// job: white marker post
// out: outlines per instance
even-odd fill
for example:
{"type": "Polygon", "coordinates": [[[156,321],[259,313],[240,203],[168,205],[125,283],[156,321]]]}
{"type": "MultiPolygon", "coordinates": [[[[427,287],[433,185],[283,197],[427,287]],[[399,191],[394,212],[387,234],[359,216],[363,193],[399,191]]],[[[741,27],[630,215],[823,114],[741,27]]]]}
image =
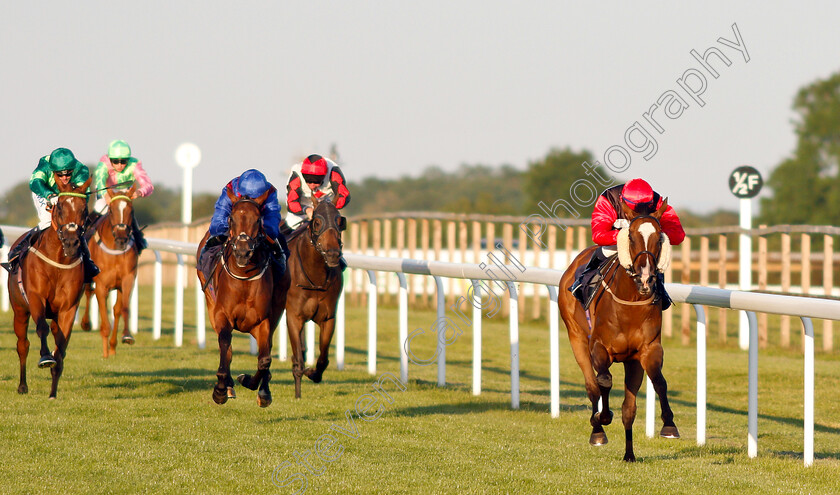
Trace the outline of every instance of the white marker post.
{"type": "MultiPolygon", "coordinates": [[[[763,180],[760,173],[753,167],[744,165],[735,169],[729,176],[729,187],[731,192],[740,199],[740,227],[747,230],[751,229],[752,212],[751,201],[760,191],[763,185],[763,180]]],[[[752,244],[750,235],[743,233],[739,237],[739,288],[743,291],[750,291],[752,287],[752,269],[751,264],[752,244]]],[[[749,323],[745,312],[740,312],[739,345],[741,349],[745,350],[749,348],[749,323]]]]}
{"type": "Polygon", "coordinates": [[[183,170],[182,209],[182,223],[187,224],[191,223],[192,196],[192,170],[201,162],[201,151],[194,143],[183,143],[176,148],[175,158],[177,163],[183,170]]]}

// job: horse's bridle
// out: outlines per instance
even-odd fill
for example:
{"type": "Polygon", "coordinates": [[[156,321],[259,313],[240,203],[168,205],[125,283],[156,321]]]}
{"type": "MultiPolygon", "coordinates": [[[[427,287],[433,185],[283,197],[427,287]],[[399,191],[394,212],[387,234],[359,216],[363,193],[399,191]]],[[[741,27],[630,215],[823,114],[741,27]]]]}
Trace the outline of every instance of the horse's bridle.
{"type": "Polygon", "coordinates": [[[339,247],[343,249],[343,244],[341,234],[342,228],[344,218],[340,214],[334,225],[329,225],[326,216],[321,213],[313,214],[311,222],[310,220],[309,237],[310,243],[314,246],[317,252],[323,257],[326,263],[327,254],[325,249],[320,244],[320,237],[329,230],[334,230],[338,233],[339,247]],[[314,227],[315,223],[315,218],[321,218],[320,227],[317,231],[314,227]]]}
{"type": "MultiPolygon", "coordinates": [[[[661,234],[659,239],[660,253],[656,255],[647,249],[641,251],[634,256],[629,267],[624,267],[630,277],[637,281],[641,280],[641,275],[635,272],[635,267],[636,261],[641,255],[649,255],[653,261],[653,266],[656,267],[655,273],[659,273],[659,258],[661,254],[661,249],[663,242],[661,234]]],[[[656,224],[659,230],[661,231],[661,225],[658,219],[651,215],[639,215],[630,220],[630,226],[628,229],[638,220],[645,219],[652,219],[656,224]]]]}
{"type": "MultiPolygon", "coordinates": [[[[259,232],[256,238],[249,235],[244,232],[240,232],[237,236],[230,235],[224,244],[223,249],[226,254],[229,249],[235,248],[236,242],[244,241],[247,247],[244,255],[250,260],[260,241],[265,235],[263,231],[262,225],[260,225],[259,232]]],[[[263,265],[259,274],[251,277],[244,277],[236,275],[230,272],[225,261],[225,255],[222,255],[222,265],[231,277],[241,280],[252,280],[261,277],[265,271],[270,261],[267,257],[263,265]]],[[[235,205],[241,203],[249,203],[254,205],[259,212],[262,206],[253,199],[246,197],[242,197],[236,201],[235,205]]],[[[230,217],[228,221],[230,225],[230,217]]]]}
{"type": "MultiPolygon", "coordinates": [[[[130,239],[132,231],[133,225],[123,223],[113,224],[113,217],[109,215],[110,219],[112,234],[115,240],[119,238],[117,234],[117,230],[124,230],[126,235],[126,239],[130,239]]],[[[118,199],[124,200],[131,204],[132,204],[132,199],[125,195],[116,195],[111,198],[111,202],[118,199]]]]}
{"type": "MultiPolygon", "coordinates": [[[[77,230],[80,237],[84,235],[84,226],[71,222],[63,224],[58,223],[53,217],[52,223],[63,249],[66,249],[66,245],[65,230],[77,230]]],[[[57,197],[67,196],[78,197],[87,199],[87,195],[82,193],[66,192],[60,192],[57,197]]],[[[59,209],[58,202],[55,207],[59,209]]]]}

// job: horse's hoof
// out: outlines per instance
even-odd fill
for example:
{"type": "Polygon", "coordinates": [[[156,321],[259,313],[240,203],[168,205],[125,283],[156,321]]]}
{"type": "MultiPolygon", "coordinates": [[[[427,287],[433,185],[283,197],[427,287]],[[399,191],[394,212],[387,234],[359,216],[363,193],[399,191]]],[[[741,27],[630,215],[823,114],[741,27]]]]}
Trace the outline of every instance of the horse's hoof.
{"type": "Polygon", "coordinates": [[[612,411],[608,410],[609,411],[602,411],[595,414],[595,420],[601,424],[605,426],[611,424],[614,415],[612,411]]]}
{"type": "Polygon", "coordinates": [[[82,321],[80,324],[81,329],[86,332],[91,331],[92,327],[90,323],[91,322],[88,322],[82,321]]]}
{"type": "Polygon", "coordinates": [[[259,406],[259,407],[264,408],[269,406],[272,402],[272,398],[270,394],[258,394],[257,398],[257,402],[259,406]]]}
{"type": "Polygon", "coordinates": [[[659,435],[664,438],[675,439],[679,439],[680,435],[676,426],[663,426],[663,427],[659,435]]]}
{"type": "Polygon", "coordinates": [[[236,399],[236,395],[235,391],[233,387],[227,387],[227,398],[230,399],[236,399]]]}
{"type": "Polygon", "coordinates": [[[220,390],[214,388],[213,394],[212,394],[214,402],[215,402],[220,405],[226,403],[228,399],[227,394],[225,390],[219,391],[220,390]]]}
{"type": "Polygon", "coordinates": [[[608,440],[605,432],[593,432],[590,437],[589,441],[590,445],[597,446],[601,446],[607,444],[608,440]]]}
{"type": "Polygon", "coordinates": [[[53,356],[49,355],[45,355],[40,358],[38,365],[39,368],[50,368],[54,367],[57,363],[53,356]]]}
{"type": "Polygon", "coordinates": [[[56,399],[56,395],[51,395],[47,398],[50,400],[54,400],[56,399]]]}
{"type": "Polygon", "coordinates": [[[311,368],[308,368],[304,370],[303,374],[313,382],[315,383],[319,383],[322,381],[322,377],[323,373],[315,369],[311,368]]]}
{"type": "Polygon", "coordinates": [[[132,335],[128,334],[127,334],[122,337],[122,343],[130,345],[132,345],[135,343],[135,339],[132,335]]]}
{"type": "Polygon", "coordinates": [[[22,384],[18,386],[17,392],[20,394],[27,394],[28,392],[28,387],[26,384],[22,384]]]}
{"type": "Polygon", "coordinates": [[[252,383],[253,381],[251,375],[245,374],[241,374],[237,376],[237,381],[242,385],[247,388],[251,390],[256,390],[258,384],[252,383]]]}
{"type": "Polygon", "coordinates": [[[630,453],[626,453],[623,459],[626,462],[636,462],[636,459],[633,453],[632,452],[630,453]]]}

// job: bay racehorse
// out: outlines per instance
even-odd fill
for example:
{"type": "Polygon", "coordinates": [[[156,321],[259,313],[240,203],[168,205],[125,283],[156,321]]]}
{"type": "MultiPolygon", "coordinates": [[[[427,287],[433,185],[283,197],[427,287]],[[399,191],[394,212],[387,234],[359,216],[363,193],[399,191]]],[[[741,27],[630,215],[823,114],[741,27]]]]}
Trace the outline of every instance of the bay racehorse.
{"type": "Polygon", "coordinates": [[[636,414],[636,398],[645,372],[650,378],[659,397],[664,425],[659,435],[668,438],[679,438],[667,397],[667,384],[662,374],[663,350],[661,343],[662,307],[656,284],[660,283],[658,274],[666,269],[670,259],[670,245],[666,236],[661,230],[659,221],[667,206],[667,198],[658,209],[650,214],[638,214],[622,203],[623,212],[630,224],[619,233],[617,246],[618,258],[603,271],[604,277],[590,307],[591,329],[583,307],[567,288],[571,286],[577,269],[587,263],[597,246],[589,247],[577,256],[561,278],[558,303],[576,360],[584,375],[587,394],[592,404],[590,445],[602,445],[608,442],[603,426],[610,424],[613,415],[609,407],[609,395],[612,385],[612,376],[608,370],[613,362],[623,362],[625,370],[625,397],[622,407],[622,420],[625,430],[625,461],[634,462],[632,428],[636,414]],[[599,401],[602,407],[599,413],[599,401]]]}
{"type": "MultiPolygon", "coordinates": [[[[245,388],[258,391],[257,401],[260,407],[266,407],[271,404],[272,399],[269,387],[272,342],[275,329],[285,309],[289,280],[288,270],[279,275],[271,256],[271,250],[262,227],[261,208],[273,189],[268,190],[258,198],[236,197],[226,188],[232,204],[227,241],[221,246],[219,261],[209,278],[199,269],[198,276],[203,288],[210,321],[219,337],[220,363],[217,373],[217,382],[212,394],[214,402],[221,404],[236,396],[230,370],[232,355],[231,339],[233,329],[250,334],[258,343],[258,366],[255,375],[240,374],[237,379],[245,388]]],[[[209,231],[199,244],[197,257],[200,257],[209,236],[209,231]]]]}
{"type": "Polygon", "coordinates": [[[80,246],[83,241],[83,229],[87,216],[87,190],[92,180],[88,179],[84,184],[78,187],[57,182],[59,192],[56,203],[51,210],[52,224],[50,228],[36,234],[17,271],[9,275],[8,284],[10,300],[14,313],[14,330],[17,337],[17,350],[20,361],[20,378],[18,393],[29,393],[26,378],[26,361],[29,349],[27,334],[30,316],[35,323],[37,336],[40,340],[40,353],[39,368],[51,368],[52,382],[49,398],[55,398],[78,305],[83,291],[84,267],[80,246]],[[51,331],[56,348],[50,353],[46,337],[51,331]]]}
{"type": "Polygon", "coordinates": [[[286,302],[286,316],[289,339],[292,351],[292,367],[295,384],[295,398],[301,398],[301,378],[304,374],[315,383],[319,383],[329,363],[329,348],[335,327],[336,304],[343,288],[343,276],[341,266],[342,246],[341,233],[346,227],[346,220],[338,211],[333,202],[327,201],[320,202],[313,197],[313,215],[310,222],[305,223],[289,236],[288,245],[291,253],[288,262],[288,270],[291,276],[291,284],[286,302]],[[310,320],[318,324],[320,329],[319,343],[320,352],[315,368],[304,368],[303,328],[305,323],[310,320]]]}
{"type": "Polygon", "coordinates": [[[129,303],[136,277],[139,254],[133,239],[134,212],[131,198],[136,188],[136,184],[127,191],[117,191],[107,190],[106,194],[109,199],[108,211],[93,226],[93,234],[86,236],[92,260],[100,269],[100,273],[94,278],[95,288],[86,283],[85,292],[85,309],[82,313],[81,327],[85,330],[90,330],[91,326],[89,313],[91,294],[95,291],[98,306],[104,359],[115,354],[119,324],[122,317],[122,343],[133,344],[135,340],[128,329],[129,311],[129,303]],[[107,300],[110,290],[116,290],[117,296],[113,311],[113,328],[109,322],[107,300]]]}

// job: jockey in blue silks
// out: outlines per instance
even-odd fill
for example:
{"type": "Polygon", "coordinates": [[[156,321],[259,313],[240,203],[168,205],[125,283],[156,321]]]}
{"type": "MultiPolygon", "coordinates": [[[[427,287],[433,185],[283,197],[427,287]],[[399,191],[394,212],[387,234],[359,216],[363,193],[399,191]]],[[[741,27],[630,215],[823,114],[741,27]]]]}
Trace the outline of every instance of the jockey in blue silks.
{"type": "Polygon", "coordinates": [[[288,250],[285,238],[278,230],[281,216],[281,209],[275,188],[259,170],[249,169],[229,182],[224,188],[215,205],[215,210],[210,223],[209,232],[211,236],[205,244],[205,250],[221,245],[226,241],[229,227],[228,222],[232,207],[232,202],[228,195],[228,190],[237,198],[244,197],[257,198],[267,191],[271,191],[261,209],[262,224],[275,259],[285,270],[285,260],[288,255],[288,250]]]}

